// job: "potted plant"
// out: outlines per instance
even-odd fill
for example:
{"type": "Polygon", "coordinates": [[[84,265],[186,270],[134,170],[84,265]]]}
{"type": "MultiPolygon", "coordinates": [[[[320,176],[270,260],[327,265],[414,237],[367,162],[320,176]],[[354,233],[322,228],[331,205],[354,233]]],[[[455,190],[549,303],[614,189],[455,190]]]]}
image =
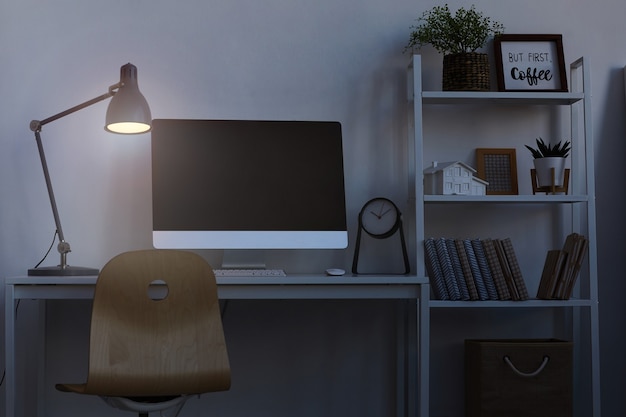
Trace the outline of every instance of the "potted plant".
{"type": "Polygon", "coordinates": [[[563,182],[565,169],[565,161],[570,151],[571,147],[569,141],[560,141],[554,145],[546,144],[542,138],[537,138],[536,143],[537,147],[533,148],[528,145],[524,145],[532,153],[537,179],[538,187],[546,187],[555,186],[559,187],[563,186],[563,182]],[[551,171],[554,169],[554,177],[551,171]]]}
{"type": "Polygon", "coordinates": [[[430,44],[440,53],[444,54],[443,73],[443,91],[460,90],[467,90],[490,91],[489,63],[487,54],[475,52],[480,48],[484,48],[489,38],[501,33],[504,29],[503,25],[484,16],[482,12],[476,11],[474,4],[468,9],[460,7],[453,16],[447,4],[443,6],[436,6],[425,12],[417,20],[418,24],[411,27],[412,31],[405,50],[430,44]]]}

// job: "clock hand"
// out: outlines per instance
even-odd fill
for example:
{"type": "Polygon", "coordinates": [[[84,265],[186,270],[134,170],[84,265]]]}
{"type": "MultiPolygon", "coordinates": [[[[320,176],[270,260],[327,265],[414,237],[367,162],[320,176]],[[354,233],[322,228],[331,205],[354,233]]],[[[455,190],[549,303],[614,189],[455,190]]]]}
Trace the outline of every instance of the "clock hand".
{"type": "Polygon", "coordinates": [[[381,215],[378,214],[372,211],[370,211],[370,213],[377,217],[379,219],[381,219],[381,215]]]}
{"type": "Polygon", "coordinates": [[[388,209],[383,213],[381,214],[379,218],[383,217],[385,215],[393,209],[390,208],[388,209]]]}
{"type": "Polygon", "coordinates": [[[379,219],[380,218],[381,218],[383,214],[382,213],[383,210],[386,204],[385,205],[384,201],[380,208],[379,214],[377,215],[379,219]]]}

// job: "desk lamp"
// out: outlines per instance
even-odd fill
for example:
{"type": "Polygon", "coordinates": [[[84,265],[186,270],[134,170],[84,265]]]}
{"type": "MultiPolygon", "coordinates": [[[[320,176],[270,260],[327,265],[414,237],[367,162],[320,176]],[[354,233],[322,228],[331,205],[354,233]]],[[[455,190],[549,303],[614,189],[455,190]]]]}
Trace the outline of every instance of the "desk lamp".
{"type": "Polygon", "coordinates": [[[60,265],[51,267],[36,267],[28,270],[28,275],[45,276],[62,276],[95,275],[99,273],[98,269],[67,265],[67,255],[71,250],[69,242],[65,240],[55,199],[40,135],[41,130],[44,125],[109,98],[113,97],[109,104],[106,115],[105,130],[113,133],[124,134],[136,134],[148,132],[151,128],[151,113],[146,100],[139,90],[137,80],[137,68],[129,63],[121,67],[119,83],[110,86],[106,93],[41,121],[37,120],[30,121],[30,129],[34,131],[43,170],[59,241],[57,249],[60,254],[60,265]]]}

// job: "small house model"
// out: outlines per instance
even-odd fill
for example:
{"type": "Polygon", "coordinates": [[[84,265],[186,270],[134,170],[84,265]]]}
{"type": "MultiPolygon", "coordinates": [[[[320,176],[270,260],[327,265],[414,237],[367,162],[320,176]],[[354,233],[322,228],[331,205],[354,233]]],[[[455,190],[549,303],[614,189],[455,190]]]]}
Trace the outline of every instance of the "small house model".
{"type": "Polygon", "coordinates": [[[476,170],[461,161],[439,163],[435,161],[432,165],[424,170],[424,194],[447,195],[485,195],[488,182],[474,176],[476,170]]]}

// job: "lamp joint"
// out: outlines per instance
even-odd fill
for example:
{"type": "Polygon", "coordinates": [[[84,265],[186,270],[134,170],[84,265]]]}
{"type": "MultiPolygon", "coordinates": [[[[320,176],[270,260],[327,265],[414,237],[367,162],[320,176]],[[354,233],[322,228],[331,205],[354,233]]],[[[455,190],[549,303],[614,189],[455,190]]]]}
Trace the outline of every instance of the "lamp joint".
{"type": "Polygon", "coordinates": [[[30,127],[31,131],[36,132],[40,132],[42,127],[42,125],[41,121],[37,120],[32,120],[30,123],[30,127]]]}
{"type": "Polygon", "coordinates": [[[71,250],[69,242],[64,241],[60,241],[57,246],[57,249],[60,254],[65,254],[71,252],[71,250]]]}
{"type": "Polygon", "coordinates": [[[108,90],[108,93],[111,95],[109,96],[114,96],[124,84],[120,80],[120,82],[110,86],[108,90]]]}

